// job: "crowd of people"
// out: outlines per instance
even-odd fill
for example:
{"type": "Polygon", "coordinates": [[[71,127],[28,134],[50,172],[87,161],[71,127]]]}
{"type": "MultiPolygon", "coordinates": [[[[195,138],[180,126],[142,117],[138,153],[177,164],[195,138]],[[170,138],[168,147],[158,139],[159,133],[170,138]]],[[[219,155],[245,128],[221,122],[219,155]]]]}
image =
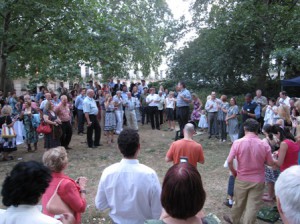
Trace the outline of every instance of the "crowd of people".
{"type": "MultiPolygon", "coordinates": [[[[123,158],[120,162],[109,166],[102,173],[95,198],[95,207],[102,211],[110,208],[110,217],[114,223],[126,224],[155,223],[161,224],[186,223],[206,223],[207,218],[202,211],[206,198],[200,174],[197,169],[197,163],[204,164],[205,159],[203,146],[194,140],[198,128],[207,129],[208,139],[217,138],[222,145],[230,139],[231,149],[224,166],[229,168],[230,172],[227,189],[228,197],[224,204],[231,208],[231,214],[224,215],[224,220],[229,223],[255,223],[257,212],[262,201],[271,202],[277,201],[278,210],[284,223],[295,224],[300,222],[298,202],[300,198],[297,193],[300,189],[299,175],[300,111],[300,100],[288,97],[286,92],[282,91],[277,99],[264,97],[261,90],[257,90],[254,98],[250,92],[244,96],[245,103],[239,108],[235,97],[228,99],[226,95],[222,95],[218,98],[216,92],[210,93],[204,105],[197,95],[188,90],[184,82],[179,82],[173,91],[164,90],[161,86],[158,91],[153,87],[148,88],[144,80],[136,84],[132,83],[129,88],[118,80],[116,84],[112,80],[102,87],[97,83],[90,82],[84,89],[77,85],[69,92],[62,83],[56,94],[42,87],[34,99],[28,94],[16,100],[0,98],[2,105],[0,123],[13,127],[15,121],[22,121],[24,125],[24,135],[28,152],[36,151],[38,139],[37,126],[43,122],[51,126],[51,132],[44,135],[44,147],[43,164],[35,162],[22,162],[16,165],[4,181],[2,190],[3,204],[9,208],[1,214],[0,223],[17,223],[24,218],[20,214],[29,213],[25,216],[29,223],[81,223],[81,214],[86,210],[86,199],[87,177],[79,177],[76,181],[64,174],[68,161],[67,151],[70,147],[73,131],[77,130],[78,135],[86,134],[88,148],[96,148],[100,146],[101,132],[106,138],[107,145],[114,144],[114,136],[118,135],[117,144],[123,158]],[[178,121],[178,140],[173,142],[166,154],[165,161],[174,163],[166,173],[162,186],[155,171],[151,168],[139,163],[140,143],[139,126],[150,123],[153,130],[159,130],[166,121],[170,131],[175,131],[175,120],[178,121]],[[42,197],[42,214],[34,207],[42,197]]],[[[1,138],[2,161],[12,160],[10,153],[16,150],[16,138],[1,138]]]]}

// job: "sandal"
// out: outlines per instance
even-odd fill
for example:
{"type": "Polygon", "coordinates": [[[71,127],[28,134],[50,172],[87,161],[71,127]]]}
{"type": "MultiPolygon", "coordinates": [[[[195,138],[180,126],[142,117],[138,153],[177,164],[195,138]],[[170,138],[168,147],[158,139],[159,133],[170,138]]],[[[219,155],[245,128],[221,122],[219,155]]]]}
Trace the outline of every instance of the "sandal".
{"type": "Polygon", "coordinates": [[[263,196],[262,199],[263,201],[268,202],[273,202],[274,200],[275,199],[268,197],[270,196],[263,196]]]}

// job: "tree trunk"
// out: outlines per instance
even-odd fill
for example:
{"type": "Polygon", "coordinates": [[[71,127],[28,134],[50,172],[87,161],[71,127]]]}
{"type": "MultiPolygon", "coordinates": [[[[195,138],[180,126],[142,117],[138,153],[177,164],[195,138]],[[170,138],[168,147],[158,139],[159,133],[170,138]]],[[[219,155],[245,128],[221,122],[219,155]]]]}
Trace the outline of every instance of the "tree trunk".
{"type": "Polygon", "coordinates": [[[7,56],[9,52],[8,53],[7,44],[8,33],[10,22],[11,16],[11,12],[9,12],[4,16],[3,25],[3,39],[1,40],[0,51],[0,87],[4,92],[4,94],[6,94],[6,90],[7,72],[7,56]]]}
{"type": "Polygon", "coordinates": [[[1,55],[0,58],[0,89],[3,90],[4,93],[6,93],[6,86],[7,72],[6,67],[7,69],[7,60],[5,56],[3,55],[1,55]]]}

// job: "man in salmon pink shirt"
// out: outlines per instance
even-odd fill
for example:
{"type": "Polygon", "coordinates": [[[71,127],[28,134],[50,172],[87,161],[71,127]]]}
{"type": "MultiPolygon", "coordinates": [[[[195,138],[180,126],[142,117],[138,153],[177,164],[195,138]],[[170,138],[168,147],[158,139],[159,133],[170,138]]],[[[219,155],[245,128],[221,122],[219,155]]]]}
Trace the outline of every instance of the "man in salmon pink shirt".
{"type": "Polygon", "coordinates": [[[227,217],[226,221],[236,224],[240,223],[249,224],[255,223],[256,219],[256,214],[260,205],[264,187],[265,177],[265,164],[271,166],[274,164],[270,147],[267,143],[262,141],[257,135],[259,128],[259,123],[253,119],[247,119],[243,125],[245,133],[244,137],[234,142],[228,157],[228,164],[232,174],[236,177],[234,193],[235,198],[232,210],[232,221],[227,217]],[[236,171],[232,163],[235,157],[237,159],[238,167],[236,171]],[[244,220],[240,220],[244,212],[244,220]]]}

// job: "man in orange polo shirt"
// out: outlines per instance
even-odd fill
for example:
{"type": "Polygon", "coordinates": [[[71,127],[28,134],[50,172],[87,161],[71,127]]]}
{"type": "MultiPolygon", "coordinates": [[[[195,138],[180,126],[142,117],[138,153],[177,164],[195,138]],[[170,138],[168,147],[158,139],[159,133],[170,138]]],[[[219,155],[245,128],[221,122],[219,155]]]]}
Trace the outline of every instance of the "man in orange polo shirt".
{"type": "Polygon", "coordinates": [[[187,162],[196,167],[197,169],[197,162],[204,164],[205,159],[204,158],[203,150],[201,144],[195,142],[192,138],[195,131],[194,125],[190,123],[189,123],[185,125],[183,132],[184,134],[184,138],[175,142],[171,144],[170,148],[167,153],[166,158],[165,157],[166,162],[171,162],[172,160],[174,164],[179,164],[182,157],[187,158],[187,162]]]}

